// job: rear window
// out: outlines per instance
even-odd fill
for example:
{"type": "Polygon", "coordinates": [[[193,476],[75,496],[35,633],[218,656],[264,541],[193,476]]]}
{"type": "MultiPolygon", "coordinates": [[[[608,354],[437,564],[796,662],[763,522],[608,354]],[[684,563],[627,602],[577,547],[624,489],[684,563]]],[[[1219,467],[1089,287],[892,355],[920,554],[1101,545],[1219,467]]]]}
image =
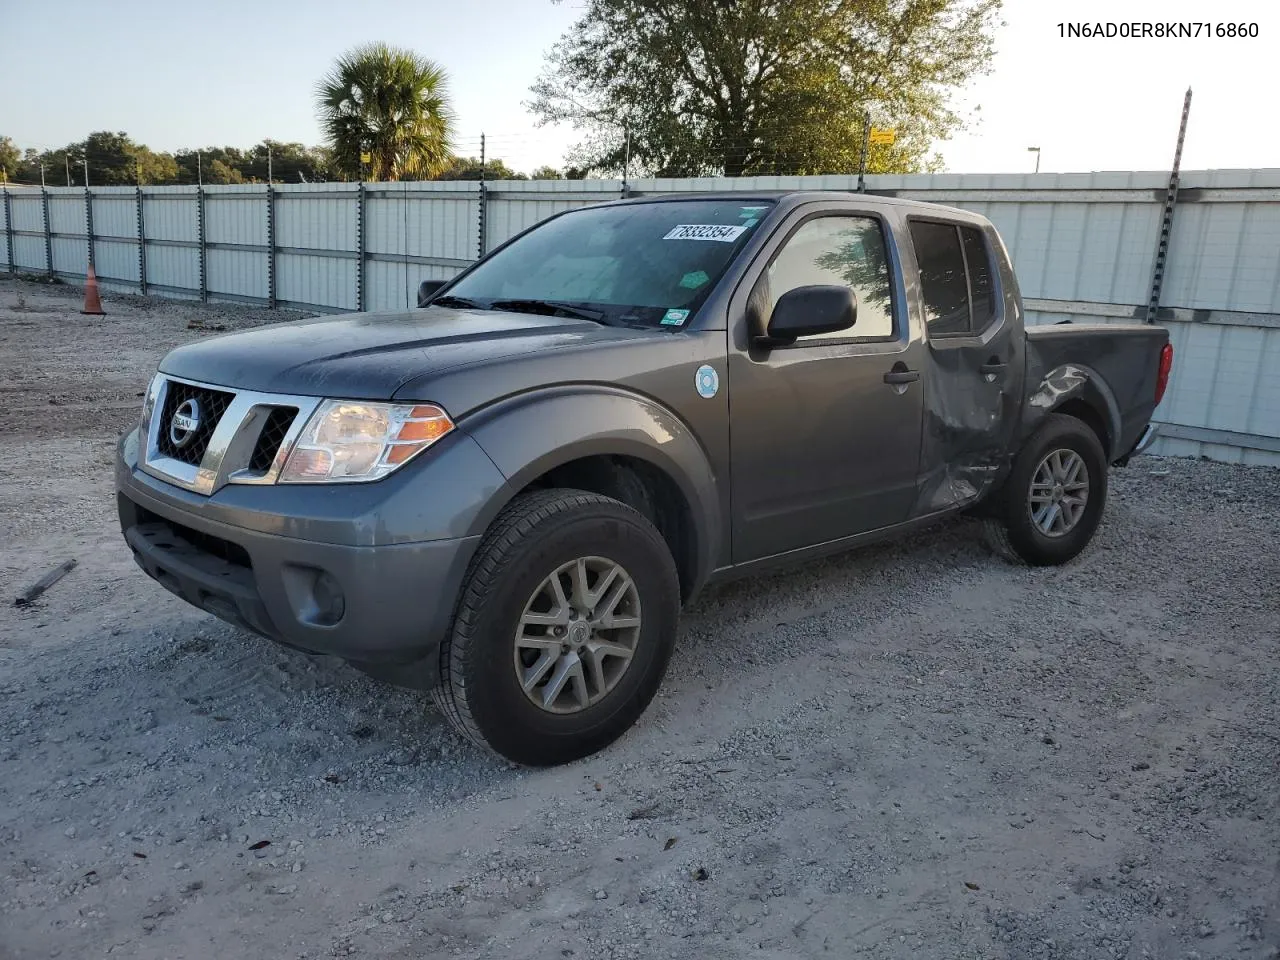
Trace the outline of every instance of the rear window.
{"type": "Polygon", "coordinates": [[[996,299],[990,260],[982,232],[974,227],[912,219],[910,229],[919,270],[922,300],[928,332],[932,337],[961,336],[982,332],[996,317],[996,299]]]}

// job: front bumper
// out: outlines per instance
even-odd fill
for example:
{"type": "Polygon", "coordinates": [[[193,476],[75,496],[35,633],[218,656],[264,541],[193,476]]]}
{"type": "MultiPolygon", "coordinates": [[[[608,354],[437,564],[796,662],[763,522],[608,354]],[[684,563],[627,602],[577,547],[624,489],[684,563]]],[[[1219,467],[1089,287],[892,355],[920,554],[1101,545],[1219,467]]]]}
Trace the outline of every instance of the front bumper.
{"type": "MultiPolygon", "coordinates": [[[[367,545],[325,541],[265,532],[210,517],[204,507],[209,501],[160,481],[137,469],[137,442],[130,435],[120,445],[117,466],[117,504],[122,532],[139,566],[166,589],[222,619],[292,647],[314,653],[334,655],[369,667],[415,664],[415,684],[428,685],[435,681],[437,648],[450,625],[453,607],[479,536],[367,545]]],[[[279,529],[306,529],[307,521],[280,515],[279,529]]],[[[329,522],[310,529],[327,532],[339,510],[336,502],[329,522]]],[[[334,501],[341,501],[346,490],[335,486],[328,491],[334,501]]]]}

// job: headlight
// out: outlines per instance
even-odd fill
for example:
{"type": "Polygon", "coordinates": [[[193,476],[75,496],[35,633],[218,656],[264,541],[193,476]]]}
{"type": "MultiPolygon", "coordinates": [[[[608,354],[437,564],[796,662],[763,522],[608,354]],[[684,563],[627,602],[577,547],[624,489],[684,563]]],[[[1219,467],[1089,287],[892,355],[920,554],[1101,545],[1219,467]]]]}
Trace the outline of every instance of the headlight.
{"type": "Polygon", "coordinates": [[[354,482],[376,480],[387,475],[454,429],[454,425],[444,410],[433,404],[398,404],[334,400],[326,400],[319,405],[309,419],[288,457],[279,477],[279,482],[354,482]]]}
{"type": "Polygon", "coordinates": [[[139,419],[139,435],[144,441],[148,434],[151,420],[162,379],[161,375],[157,373],[153,378],[145,392],[139,419]]]}

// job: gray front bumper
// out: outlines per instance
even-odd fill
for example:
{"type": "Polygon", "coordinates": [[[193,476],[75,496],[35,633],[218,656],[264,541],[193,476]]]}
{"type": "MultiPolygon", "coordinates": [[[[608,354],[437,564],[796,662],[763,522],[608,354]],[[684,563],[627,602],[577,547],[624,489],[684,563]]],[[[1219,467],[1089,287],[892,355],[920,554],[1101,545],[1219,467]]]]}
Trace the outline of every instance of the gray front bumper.
{"type": "MultiPolygon", "coordinates": [[[[415,678],[419,684],[433,681],[439,643],[449,628],[454,604],[479,536],[371,545],[326,542],[270,533],[212,518],[188,493],[145,474],[137,468],[136,443],[121,442],[117,467],[117,503],[122,531],[140,567],[170,591],[218,617],[293,647],[371,665],[417,663],[433,676],[415,678]],[[333,608],[323,602],[335,582],[343,599],[341,615],[333,623],[333,608]],[[319,587],[321,573],[328,575],[328,589],[319,587]]],[[[280,516],[280,528],[296,529],[288,517],[280,516]]],[[[329,488],[332,498],[343,498],[343,489],[329,488]]]]}

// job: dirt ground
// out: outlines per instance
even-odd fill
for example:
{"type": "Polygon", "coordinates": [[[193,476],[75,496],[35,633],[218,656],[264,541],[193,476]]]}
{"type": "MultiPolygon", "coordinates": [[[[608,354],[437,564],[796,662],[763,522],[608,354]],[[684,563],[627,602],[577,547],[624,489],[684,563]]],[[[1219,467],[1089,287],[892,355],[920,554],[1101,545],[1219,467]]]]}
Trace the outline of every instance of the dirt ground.
{"type": "Polygon", "coordinates": [[[0,279],[0,956],[174,958],[432,957],[601,958],[698,957],[1280,958],[1280,471],[1146,457],[1114,474],[1113,495],[1097,544],[1074,564],[1050,571],[1012,567],[989,554],[971,521],[958,520],[903,542],[712,590],[687,611],[666,687],[636,728],[605,753],[560,769],[533,772],[500,765],[457,740],[421,695],[376,684],[341,664],[281,650],[185,606],[137,571],[116,530],[111,475],[115,439],[135,421],[142,389],[166,349],[225,328],[285,320],[281,313],[106,296],[107,317],[81,317],[77,290],[0,279]],[[27,609],[12,599],[51,567],[72,556],[80,565],[27,609]]]}

